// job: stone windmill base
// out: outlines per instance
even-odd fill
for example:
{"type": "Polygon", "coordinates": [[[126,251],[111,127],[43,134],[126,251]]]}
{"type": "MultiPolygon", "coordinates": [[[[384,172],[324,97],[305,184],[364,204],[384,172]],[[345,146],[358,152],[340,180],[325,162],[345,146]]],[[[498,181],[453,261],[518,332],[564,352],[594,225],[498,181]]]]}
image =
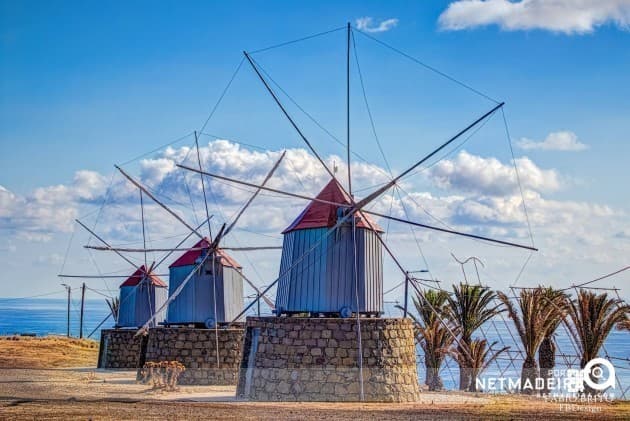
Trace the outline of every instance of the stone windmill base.
{"type": "Polygon", "coordinates": [[[185,385],[233,385],[237,383],[245,328],[234,326],[229,328],[205,329],[186,327],[161,327],[149,329],[148,338],[146,349],[145,362],[177,361],[185,365],[185,371],[180,375],[178,384],[185,385]]]}
{"type": "Polygon", "coordinates": [[[363,388],[363,401],[382,402],[412,402],[420,398],[416,365],[413,326],[409,319],[364,318],[360,321],[362,360],[362,369],[359,368],[359,344],[356,319],[277,317],[248,317],[237,389],[237,398],[256,401],[361,401],[361,388],[363,388]]]}
{"type": "Polygon", "coordinates": [[[98,362],[97,367],[107,369],[136,369],[144,363],[144,353],[146,349],[147,340],[146,336],[136,336],[137,329],[102,329],[101,334],[98,362]]]}

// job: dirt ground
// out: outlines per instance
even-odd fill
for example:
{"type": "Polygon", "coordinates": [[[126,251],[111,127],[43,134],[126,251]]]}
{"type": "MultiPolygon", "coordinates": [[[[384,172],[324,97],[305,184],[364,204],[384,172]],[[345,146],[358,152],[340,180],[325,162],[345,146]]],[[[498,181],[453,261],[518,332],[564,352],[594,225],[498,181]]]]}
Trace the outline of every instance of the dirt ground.
{"type": "MultiPolygon", "coordinates": [[[[544,401],[538,398],[517,396],[495,396],[457,392],[423,393],[420,401],[412,404],[346,403],[270,403],[237,401],[234,397],[235,388],[231,386],[180,386],[176,392],[153,391],[149,386],[135,383],[135,371],[106,371],[93,369],[96,358],[93,348],[81,351],[81,357],[67,352],[56,359],[49,356],[54,350],[41,350],[42,343],[32,340],[22,342],[22,346],[40,347],[41,357],[39,363],[28,362],[26,354],[38,360],[36,351],[21,352],[17,344],[0,339],[0,419],[36,420],[45,419],[115,419],[119,420],[196,419],[247,420],[365,420],[486,419],[630,419],[630,402],[615,402],[611,404],[581,405],[565,405],[544,401]],[[79,357],[90,363],[83,368],[59,368],[74,362],[79,357]],[[48,363],[55,364],[56,368],[40,368],[48,363]],[[25,366],[31,368],[14,368],[25,366]]],[[[58,342],[51,342],[55,347],[59,347],[58,342]]],[[[72,346],[82,346],[68,342],[72,346]]]]}

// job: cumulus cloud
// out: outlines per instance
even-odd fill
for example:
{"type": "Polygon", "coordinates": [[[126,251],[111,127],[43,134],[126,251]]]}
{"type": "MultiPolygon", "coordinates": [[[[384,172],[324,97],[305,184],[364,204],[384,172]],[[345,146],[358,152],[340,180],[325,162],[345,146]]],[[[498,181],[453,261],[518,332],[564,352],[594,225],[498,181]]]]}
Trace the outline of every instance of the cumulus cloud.
{"type": "MultiPolygon", "coordinates": [[[[369,208],[378,212],[437,226],[523,243],[529,242],[522,197],[515,178],[512,163],[463,151],[451,159],[444,160],[426,171],[428,181],[433,183],[430,188],[419,188],[418,179],[408,179],[399,191],[400,196],[390,191],[371,204],[369,208]]],[[[3,255],[20,256],[33,247],[23,244],[27,241],[56,240],[72,229],[73,219],[98,208],[107,197],[107,203],[100,212],[91,212],[92,220],[82,219],[91,227],[98,213],[97,233],[114,244],[142,244],[138,190],[120,175],[111,178],[91,171],[79,171],[70,183],[38,188],[29,194],[21,195],[0,186],[0,231],[8,246],[0,245],[3,255]]],[[[619,227],[628,226],[628,217],[623,212],[605,205],[554,198],[552,194],[564,186],[561,175],[555,170],[541,167],[528,158],[518,158],[517,163],[522,181],[529,219],[545,253],[537,263],[543,276],[560,267],[575,268],[573,262],[611,264],[619,261],[630,253],[627,230],[621,231],[619,227]]],[[[199,225],[205,217],[200,175],[177,168],[177,162],[197,168],[196,151],[183,147],[168,149],[125,169],[192,225],[199,225]]],[[[280,231],[288,225],[306,205],[305,201],[263,192],[243,216],[233,234],[226,239],[226,246],[280,245],[280,231]]],[[[203,170],[255,183],[261,181],[283,151],[277,150],[257,151],[226,140],[215,140],[200,147],[203,170]]],[[[471,240],[417,228],[412,234],[408,226],[376,218],[378,223],[389,230],[386,237],[389,244],[411,266],[419,264],[416,240],[431,245],[424,250],[438,272],[444,266],[440,256],[450,256],[450,250],[461,256],[471,252],[471,240]]],[[[316,194],[330,178],[317,160],[304,149],[287,149],[286,157],[268,184],[273,187],[311,196],[316,194]]],[[[253,189],[214,179],[206,178],[206,188],[214,232],[225,221],[230,221],[252,194],[253,189]]],[[[171,216],[146,197],[144,210],[149,244],[166,247],[171,246],[188,231],[171,216]]],[[[358,200],[388,178],[385,169],[370,164],[353,162],[353,184],[358,200]]],[[[240,260],[245,265],[255,262],[257,271],[263,268],[265,281],[277,276],[278,252],[269,252],[277,254],[255,255],[240,260]]],[[[50,243],[35,264],[54,268],[65,247],[50,243]]],[[[346,170],[342,157],[328,156],[323,158],[331,168],[333,161],[339,166],[338,178],[344,182],[346,170]]],[[[491,265],[503,271],[512,263],[493,258],[491,265]]],[[[81,257],[76,251],[70,260],[74,265],[81,257]]],[[[505,250],[487,246],[484,250],[505,250]]],[[[84,242],[75,238],[79,248],[84,242]]]]}
{"type": "Polygon", "coordinates": [[[0,230],[7,231],[14,234],[18,239],[37,242],[46,242],[51,240],[53,233],[71,231],[74,220],[78,215],[78,207],[82,204],[93,204],[100,203],[106,190],[107,182],[105,177],[95,172],[82,170],[77,172],[74,177],[73,182],[67,185],[57,185],[37,188],[30,195],[24,196],[18,195],[3,187],[0,191],[0,230]]]}
{"type": "MultiPolygon", "coordinates": [[[[432,192],[419,190],[409,181],[402,196],[385,194],[369,206],[375,211],[438,226],[446,226],[464,231],[503,238],[526,238],[528,234],[522,199],[511,163],[462,151],[452,159],[442,160],[427,171],[428,179],[439,189],[432,192]]],[[[91,171],[78,171],[71,183],[39,188],[30,194],[22,196],[0,186],[0,229],[12,238],[29,241],[48,241],[57,234],[70,231],[74,220],[85,206],[96,208],[107,198],[107,204],[100,213],[97,232],[112,242],[134,242],[142,239],[137,189],[121,176],[115,177],[109,191],[110,178],[91,171]]],[[[563,186],[562,178],[555,170],[541,168],[528,158],[520,158],[516,160],[522,183],[530,221],[536,231],[544,231],[547,239],[559,238],[556,253],[577,238],[585,244],[601,244],[607,238],[618,238],[619,223],[603,229],[600,225],[623,220],[624,216],[610,207],[591,203],[547,198],[563,186]],[[587,230],[592,224],[598,224],[597,229],[587,230]]],[[[127,169],[162,200],[192,225],[197,225],[205,218],[201,181],[198,174],[179,169],[175,164],[180,163],[196,168],[198,164],[195,151],[183,147],[167,149],[151,158],[140,161],[135,169],[127,169]]],[[[259,183],[283,151],[255,151],[226,140],[215,140],[199,148],[203,167],[208,172],[259,183]]],[[[241,219],[238,228],[279,238],[278,233],[294,219],[306,204],[303,200],[288,198],[264,191],[241,219]]],[[[271,187],[312,196],[330,179],[317,160],[304,149],[289,149],[284,160],[269,183],[271,187]]],[[[206,184],[209,205],[215,227],[232,218],[251,195],[254,189],[207,177],[206,184]]],[[[186,230],[167,213],[147,198],[145,202],[145,217],[148,231],[153,238],[179,235],[186,230]]],[[[352,169],[355,188],[374,186],[388,180],[385,169],[370,164],[355,162],[352,169]]],[[[332,167],[333,160],[339,167],[339,178],[344,182],[346,169],[340,157],[329,156],[324,159],[332,167]]],[[[419,234],[425,241],[437,242],[453,239],[424,231],[419,234]]],[[[391,222],[394,234],[409,229],[391,222]]],[[[388,226],[387,220],[380,220],[381,226],[388,226]]]]}
{"type": "Polygon", "coordinates": [[[538,29],[568,34],[583,34],[593,32],[596,28],[605,24],[611,23],[622,29],[627,30],[630,26],[630,2],[626,0],[524,0],[517,1],[500,0],[459,0],[451,3],[439,18],[439,24],[442,29],[449,30],[460,30],[492,25],[496,25],[507,31],[538,29]]]}
{"type": "Polygon", "coordinates": [[[360,17],[362,18],[357,18],[355,22],[357,29],[367,32],[372,33],[376,33],[385,32],[390,30],[397,26],[399,19],[393,18],[386,19],[377,24],[373,21],[375,20],[371,17],[360,17]]]}
{"type": "MultiPolygon", "coordinates": [[[[439,187],[456,189],[460,191],[478,193],[492,196],[513,194],[518,191],[517,177],[513,166],[502,163],[494,157],[487,158],[470,154],[462,150],[454,159],[441,161],[429,170],[429,176],[439,187]]],[[[516,164],[523,187],[545,192],[552,192],[558,190],[561,186],[560,175],[554,170],[545,170],[540,168],[527,157],[516,159],[516,164]]]]}
{"type": "MultiPolygon", "coordinates": [[[[613,209],[607,206],[583,202],[561,201],[546,199],[538,193],[531,191],[526,191],[524,195],[530,222],[538,227],[548,227],[557,230],[567,229],[564,233],[569,233],[576,224],[582,224],[588,222],[590,218],[608,218],[616,215],[613,209]]],[[[480,224],[524,226],[526,222],[522,199],[518,194],[504,197],[494,197],[486,196],[475,198],[468,198],[455,204],[453,211],[455,220],[462,224],[480,224]]]]}
{"type": "Polygon", "coordinates": [[[549,133],[543,141],[537,141],[526,138],[522,138],[517,142],[517,146],[525,150],[542,150],[565,151],[582,151],[588,149],[589,146],[579,141],[577,135],[570,131],[559,131],[555,132],[549,133]]]}
{"type": "MultiPolygon", "coordinates": [[[[19,239],[36,242],[50,241],[55,233],[70,232],[81,208],[100,206],[105,200],[107,204],[99,214],[98,233],[118,241],[132,241],[141,238],[138,189],[121,176],[117,174],[110,187],[110,178],[94,172],[82,170],[76,173],[72,183],[41,187],[26,195],[18,195],[0,185],[0,229],[19,239]]],[[[199,174],[180,169],[175,165],[180,163],[193,168],[198,168],[196,152],[187,147],[167,149],[154,157],[139,161],[137,169],[128,171],[163,202],[192,224],[205,218],[202,184],[199,174]]],[[[261,182],[283,151],[255,151],[226,140],[215,140],[200,148],[201,163],[205,171],[252,182],[261,182]]],[[[317,160],[304,149],[288,149],[284,160],[267,185],[272,187],[314,196],[330,177],[317,160]]],[[[241,228],[277,233],[286,226],[305,203],[299,200],[285,199],[279,202],[277,195],[263,192],[239,224],[241,228]]],[[[211,214],[217,224],[231,219],[255,189],[207,177],[205,184],[211,214]]],[[[145,216],[155,235],[168,235],[181,231],[182,226],[161,208],[145,197],[145,216]]],[[[373,165],[356,162],[353,166],[354,178],[358,185],[371,186],[387,180],[385,171],[373,165]]],[[[330,168],[336,161],[341,179],[347,170],[341,157],[330,156],[325,159],[330,168]]]]}

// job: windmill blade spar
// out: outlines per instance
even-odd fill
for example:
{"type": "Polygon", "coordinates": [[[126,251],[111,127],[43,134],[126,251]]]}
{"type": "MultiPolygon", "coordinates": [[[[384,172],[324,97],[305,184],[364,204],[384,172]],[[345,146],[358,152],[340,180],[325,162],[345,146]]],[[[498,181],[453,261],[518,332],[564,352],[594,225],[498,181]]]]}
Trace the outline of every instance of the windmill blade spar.
{"type": "Polygon", "coordinates": [[[164,209],[181,223],[196,234],[200,239],[204,238],[197,230],[191,226],[172,210],[158,199],[145,187],[128,174],[117,165],[114,167],[119,170],[124,177],[126,178],[148,196],[157,204],[164,209]]]}
{"type": "MultiPolygon", "coordinates": [[[[441,232],[452,234],[505,245],[535,251],[539,250],[533,247],[491,238],[487,237],[433,226],[403,219],[367,210],[360,210],[360,212],[380,217],[394,221],[441,232]]],[[[350,209],[348,215],[359,211],[350,205],[334,202],[319,199],[300,194],[288,192],[226,177],[204,172],[204,175],[251,187],[255,187],[261,190],[265,190],[291,197],[343,207],[350,209]]],[[[178,165],[183,168],[193,171],[200,171],[195,169],[178,165]]]]}
{"type": "MultiPolygon", "coordinates": [[[[227,235],[234,227],[246,209],[250,206],[253,201],[258,195],[265,185],[273,175],[276,170],[287,153],[284,151],[266,176],[261,185],[257,189],[256,191],[250,198],[239,212],[233,221],[227,229],[224,235],[227,235]]],[[[200,172],[202,175],[204,174],[200,172]]]]}
{"type": "MultiPolygon", "coordinates": [[[[109,248],[111,248],[111,246],[102,238],[90,229],[78,219],[75,219],[76,222],[102,243],[109,248]]],[[[118,255],[124,260],[134,267],[137,270],[139,270],[139,266],[138,266],[126,257],[121,253],[117,251],[115,251],[117,255],[118,255]]]]}

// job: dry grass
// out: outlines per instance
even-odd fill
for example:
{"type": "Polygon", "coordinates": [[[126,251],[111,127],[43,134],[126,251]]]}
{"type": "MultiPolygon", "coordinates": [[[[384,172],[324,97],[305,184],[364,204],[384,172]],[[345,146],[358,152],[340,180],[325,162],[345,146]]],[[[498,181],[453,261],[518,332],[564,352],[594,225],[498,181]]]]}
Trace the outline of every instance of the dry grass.
{"type": "Polygon", "coordinates": [[[95,367],[97,362],[99,345],[96,341],[87,339],[77,339],[58,336],[36,337],[2,336],[0,340],[0,368],[56,368],[79,367],[95,367]]]}

